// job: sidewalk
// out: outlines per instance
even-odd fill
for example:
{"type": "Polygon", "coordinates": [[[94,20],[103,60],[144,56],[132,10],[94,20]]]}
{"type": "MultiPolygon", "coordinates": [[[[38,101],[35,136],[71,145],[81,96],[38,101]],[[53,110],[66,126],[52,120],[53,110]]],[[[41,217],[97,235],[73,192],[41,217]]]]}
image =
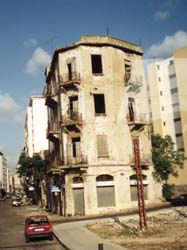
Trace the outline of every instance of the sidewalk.
{"type": "MultiPolygon", "coordinates": [[[[106,239],[102,239],[97,235],[92,232],[86,228],[86,224],[93,222],[107,220],[113,220],[114,217],[132,216],[132,214],[138,216],[137,211],[128,211],[121,214],[112,214],[105,217],[99,217],[101,216],[94,217],[88,216],[80,217],[66,218],[56,215],[48,213],[42,209],[36,206],[32,206],[27,208],[28,212],[33,214],[40,213],[46,214],[53,225],[54,233],[57,238],[67,250],[124,250],[125,248],[115,244],[106,239]],[[103,249],[98,247],[99,244],[103,244],[103,249]]],[[[161,205],[151,207],[147,210],[151,211],[152,209],[156,207],[161,209],[168,206],[163,204],[159,204],[161,205]]]]}
{"type": "Polygon", "coordinates": [[[107,240],[102,239],[98,236],[87,229],[86,228],[86,224],[90,222],[91,221],[88,220],[84,221],[79,221],[75,222],[63,223],[56,225],[53,226],[54,232],[55,235],[62,244],[63,245],[69,250],[99,250],[98,246],[99,244],[103,244],[103,250],[122,250],[126,249],[122,247],[111,242],[107,240]]]}

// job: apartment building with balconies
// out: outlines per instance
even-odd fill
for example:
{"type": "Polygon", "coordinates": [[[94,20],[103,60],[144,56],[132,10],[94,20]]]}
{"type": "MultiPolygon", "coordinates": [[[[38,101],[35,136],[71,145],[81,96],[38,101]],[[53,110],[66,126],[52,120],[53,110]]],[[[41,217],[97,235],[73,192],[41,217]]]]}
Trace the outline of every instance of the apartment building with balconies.
{"type": "Polygon", "coordinates": [[[159,201],[161,197],[161,188],[154,180],[152,174],[153,170],[151,152],[150,123],[148,108],[147,88],[145,84],[142,54],[142,48],[138,45],[108,36],[82,36],[79,42],[55,50],[50,67],[46,69],[46,84],[44,92],[48,109],[48,125],[47,136],[49,143],[47,190],[49,195],[47,205],[54,212],[65,216],[70,215],[82,214],[91,215],[118,211],[137,206],[137,179],[135,167],[134,140],[139,140],[139,152],[144,190],[144,196],[146,204],[159,201]]]}
{"type": "MultiPolygon", "coordinates": [[[[151,113],[153,124],[153,131],[155,134],[159,134],[164,137],[166,135],[170,135],[172,139],[175,144],[175,149],[185,156],[187,156],[187,103],[186,99],[187,95],[187,73],[186,69],[187,65],[187,46],[174,52],[173,56],[169,58],[162,60],[156,60],[148,65],[148,78],[150,95],[151,113]]],[[[183,193],[187,192],[187,164],[185,160],[184,164],[184,168],[179,170],[177,178],[171,177],[170,179],[170,183],[175,184],[178,191],[183,193]]]]}

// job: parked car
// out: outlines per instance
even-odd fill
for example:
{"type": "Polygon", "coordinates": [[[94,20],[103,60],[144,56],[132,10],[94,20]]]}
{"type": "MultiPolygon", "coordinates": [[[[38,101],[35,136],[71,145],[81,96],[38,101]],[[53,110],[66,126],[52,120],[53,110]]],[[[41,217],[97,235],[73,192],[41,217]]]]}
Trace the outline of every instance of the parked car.
{"type": "Polygon", "coordinates": [[[44,238],[42,237],[48,238],[51,240],[53,240],[53,230],[52,226],[49,221],[47,216],[45,215],[33,215],[35,216],[30,216],[26,218],[25,223],[25,236],[26,242],[28,242],[32,239],[37,238],[44,238]]]}
{"type": "Polygon", "coordinates": [[[180,194],[177,198],[173,199],[172,199],[171,203],[174,205],[187,205],[187,194],[180,194]]]}
{"type": "Polygon", "coordinates": [[[0,197],[0,201],[5,201],[6,199],[6,197],[4,196],[2,197],[0,197]]]}
{"type": "Polygon", "coordinates": [[[12,200],[12,207],[17,207],[21,206],[21,199],[17,198],[13,199],[12,200]]]}

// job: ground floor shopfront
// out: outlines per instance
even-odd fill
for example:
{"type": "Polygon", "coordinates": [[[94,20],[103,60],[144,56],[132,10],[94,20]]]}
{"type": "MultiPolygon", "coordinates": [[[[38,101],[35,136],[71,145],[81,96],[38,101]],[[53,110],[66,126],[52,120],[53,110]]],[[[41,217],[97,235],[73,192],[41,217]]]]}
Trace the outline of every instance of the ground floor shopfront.
{"type": "MultiPolygon", "coordinates": [[[[46,186],[46,200],[47,206],[52,212],[63,216],[86,215],[92,215],[123,211],[124,209],[137,207],[137,181],[135,169],[130,166],[90,166],[84,171],[77,169],[70,169],[59,176],[52,176],[50,177],[46,186]]],[[[156,183],[152,175],[152,166],[143,168],[142,173],[143,185],[145,204],[149,204],[161,201],[161,188],[160,184],[156,183]]]]}

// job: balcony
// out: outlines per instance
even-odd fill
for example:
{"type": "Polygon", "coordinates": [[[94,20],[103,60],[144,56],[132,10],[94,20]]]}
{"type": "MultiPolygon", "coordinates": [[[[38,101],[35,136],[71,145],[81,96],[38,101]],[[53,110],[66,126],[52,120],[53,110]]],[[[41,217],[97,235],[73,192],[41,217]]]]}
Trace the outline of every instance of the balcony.
{"type": "Polygon", "coordinates": [[[129,126],[131,127],[131,131],[134,130],[140,130],[138,129],[142,128],[142,126],[147,125],[149,124],[148,117],[147,119],[147,114],[137,113],[130,113],[132,114],[127,114],[127,121],[129,126]]]}
{"type": "Polygon", "coordinates": [[[74,111],[70,111],[69,114],[65,115],[64,114],[61,122],[61,125],[64,127],[69,128],[73,126],[80,127],[78,126],[82,126],[82,114],[78,113],[80,112],[74,111]]]}
{"type": "Polygon", "coordinates": [[[80,73],[76,72],[72,72],[71,74],[64,74],[64,75],[59,77],[59,85],[64,88],[67,89],[70,87],[76,86],[77,84],[80,85],[81,83],[80,73]]]}
{"type": "Polygon", "coordinates": [[[57,106],[57,95],[53,94],[49,92],[48,92],[46,96],[45,104],[48,106],[52,108],[57,106]]]}
{"type": "Polygon", "coordinates": [[[59,136],[59,130],[57,124],[58,123],[53,122],[49,122],[48,124],[47,133],[47,139],[48,139],[52,141],[57,141],[59,136]]]}
{"type": "Polygon", "coordinates": [[[137,88],[138,87],[142,87],[143,85],[143,77],[141,75],[129,73],[124,75],[124,80],[125,86],[133,86],[137,88]]]}
{"type": "Polygon", "coordinates": [[[87,156],[82,154],[81,154],[79,155],[78,155],[75,157],[68,155],[65,161],[65,165],[61,168],[65,169],[74,168],[79,168],[83,169],[88,168],[88,163],[87,156]]]}
{"type": "MultiPolygon", "coordinates": [[[[140,152],[140,160],[141,166],[148,166],[153,164],[152,161],[152,155],[150,154],[144,154],[140,152]]],[[[135,159],[134,155],[132,156],[133,155],[129,155],[130,163],[131,166],[135,167],[135,159]]]]}

